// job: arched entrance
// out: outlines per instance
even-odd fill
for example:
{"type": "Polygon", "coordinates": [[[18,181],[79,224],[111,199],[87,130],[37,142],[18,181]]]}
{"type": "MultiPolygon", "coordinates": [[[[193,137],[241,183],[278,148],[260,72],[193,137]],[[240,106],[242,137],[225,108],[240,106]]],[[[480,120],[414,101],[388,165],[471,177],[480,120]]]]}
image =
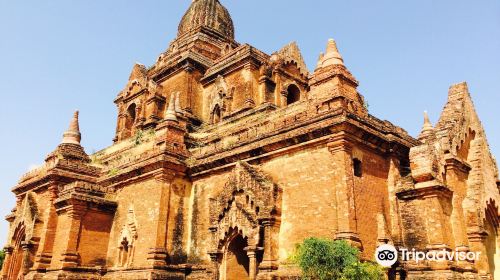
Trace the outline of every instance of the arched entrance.
{"type": "Polygon", "coordinates": [[[262,171],[244,162],[238,162],[233,171],[222,192],[215,198],[210,198],[210,230],[212,234],[212,247],[209,253],[214,265],[214,269],[220,280],[255,280],[257,275],[269,273],[277,269],[276,246],[273,241],[278,231],[275,223],[279,216],[280,188],[267,178],[262,171]]]}
{"type": "Polygon", "coordinates": [[[9,221],[13,230],[9,234],[9,241],[5,249],[5,253],[6,253],[1,275],[2,279],[14,279],[12,280],[24,279],[24,276],[28,271],[32,264],[34,257],[34,253],[37,249],[39,237],[34,235],[36,225],[39,224],[38,216],[38,212],[36,204],[36,200],[32,192],[28,192],[25,196],[22,203],[15,208],[15,217],[9,218],[9,221]]]}
{"type": "Polygon", "coordinates": [[[25,255],[23,245],[26,239],[25,228],[24,224],[20,224],[16,230],[13,239],[13,248],[11,257],[7,265],[8,265],[7,279],[23,279],[23,271],[22,269],[24,265],[25,259],[25,255]]]}
{"type": "Polygon", "coordinates": [[[250,261],[246,251],[247,244],[247,240],[243,238],[240,234],[236,234],[228,243],[225,251],[223,256],[222,267],[220,274],[220,280],[248,280],[250,273],[250,261]]]}

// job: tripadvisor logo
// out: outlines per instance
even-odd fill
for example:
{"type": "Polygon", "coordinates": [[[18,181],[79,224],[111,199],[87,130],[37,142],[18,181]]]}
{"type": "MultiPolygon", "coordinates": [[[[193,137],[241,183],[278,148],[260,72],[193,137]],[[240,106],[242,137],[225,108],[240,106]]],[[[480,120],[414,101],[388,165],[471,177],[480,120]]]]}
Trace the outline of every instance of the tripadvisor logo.
{"type": "MultiPolygon", "coordinates": [[[[400,248],[399,251],[402,261],[414,261],[418,263],[422,261],[469,261],[471,262],[479,260],[481,252],[467,252],[458,250],[452,251],[446,249],[435,251],[430,251],[426,252],[413,249],[411,250],[400,248]]],[[[375,256],[377,263],[384,267],[391,267],[398,261],[398,250],[393,246],[389,244],[383,244],[376,249],[375,256]]]]}
{"type": "Polygon", "coordinates": [[[378,247],[375,253],[375,258],[378,264],[379,264],[384,267],[391,267],[397,262],[398,256],[398,252],[394,246],[387,244],[385,244],[378,247]]]}

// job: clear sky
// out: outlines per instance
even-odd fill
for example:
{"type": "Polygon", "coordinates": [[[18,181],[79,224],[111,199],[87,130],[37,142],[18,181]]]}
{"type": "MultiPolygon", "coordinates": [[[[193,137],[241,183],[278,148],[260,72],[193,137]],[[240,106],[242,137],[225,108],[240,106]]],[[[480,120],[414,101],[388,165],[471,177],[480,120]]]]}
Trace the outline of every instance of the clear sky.
{"type": "MultiPolygon", "coordinates": [[[[311,72],[314,68],[319,53],[324,50],[328,38],[335,38],[347,66],[360,82],[359,90],[368,100],[370,112],[381,119],[386,119],[408,130],[411,135],[417,136],[423,123],[422,111],[427,110],[435,123],[446,100],[448,87],[453,83],[467,81],[494,154],[500,155],[499,110],[500,106],[500,0],[473,1],[465,0],[374,1],[290,0],[221,0],[231,13],[236,29],[236,38],[241,43],[248,43],[270,54],[291,41],[297,41],[311,72]]],[[[115,133],[116,110],[113,100],[126,83],[132,67],[136,61],[150,66],[175,36],[178,23],[191,1],[142,0],[87,1],[81,0],[21,1],[0,0],[0,217],[8,214],[14,205],[14,196],[10,192],[21,174],[42,163],[46,155],[55,149],[68,125],[73,111],[79,109],[83,138],[82,143],[88,153],[99,150],[111,144],[115,133]]],[[[7,223],[2,219],[0,223],[0,245],[6,241],[7,223]]]]}

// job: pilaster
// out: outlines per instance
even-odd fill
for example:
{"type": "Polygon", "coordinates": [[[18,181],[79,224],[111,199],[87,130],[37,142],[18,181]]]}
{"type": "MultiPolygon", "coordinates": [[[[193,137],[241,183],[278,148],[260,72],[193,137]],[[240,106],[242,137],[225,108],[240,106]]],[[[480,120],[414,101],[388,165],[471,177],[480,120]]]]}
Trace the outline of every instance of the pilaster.
{"type": "Polygon", "coordinates": [[[35,258],[35,262],[33,268],[38,271],[45,271],[50,265],[52,258],[52,248],[54,245],[55,236],[57,225],[58,220],[55,205],[54,207],[54,202],[58,197],[57,193],[58,189],[58,182],[52,181],[49,186],[47,191],[49,192],[50,198],[51,203],[49,205],[49,209],[46,223],[45,223],[39,246],[38,252],[35,258]]]}
{"type": "Polygon", "coordinates": [[[174,178],[174,174],[160,174],[155,177],[155,180],[160,187],[159,210],[156,227],[156,234],[154,237],[154,246],[149,249],[147,258],[150,266],[153,268],[159,268],[167,266],[167,260],[168,254],[167,247],[169,227],[170,209],[172,186],[171,184],[174,178]]]}
{"type": "Polygon", "coordinates": [[[252,108],[256,105],[255,103],[254,96],[255,92],[254,89],[256,88],[255,83],[256,83],[256,79],[254,76],[254,72],[258,71],[256,67],[253,63],[249,63],[244,66],[244,68],[245,74],[250,78],[246,79],[245,80],[246,84],[245,95],[245,106],[252,108]]]}
{"type": "MultiPolygon", "coordinates": [[[[475,266],[478,272],[479,276],[487,276],[489,272],[489,265],[487,252],[485,244],[488,234],[486,231],[478,228],[477,230],[472,231],[468,232],[468,238],[470,246],[470,251],[475,252],[480,254],[479,260],[476,261],[475,266]]],[[[487,278],[480,278],[483,279],[489,279],[487,278]]]]}
{"type": "Polygon", "coordinates": [[[24,275],[26,275],[29,271],[31,267],[32,263],[31,258],[31,251],[33,248],[33,244],[28,241],[26,242],[21,242],[22,254],[23,261],[22,264],[23,264],[21,273],[24,275]]]}
{"type": "Polygon", "coordinates": [[[257,271],[257,261],[256,256],[258,248],[254,245],[253,245],[246,247],[245,250],[249,259],[249,280],[254,280],[256,279],[257,271]]]}
{"type": "Polygon", "coordinates": [[[462,206],[464,200],[467,195],[467,180],[469,172],[471,168],[467,163],[449,155],[447,155],[445,159],[446,165],[445,164],[446,174],[446,183],[453,191],[452,205],[453,209],[451,217],[453,232],[455,246],[467,246],[468,244],[465,219],[464,210],[462,206]]]}
{"type": "Polygon", "coordinates": [[[268,101],[266,98],[267,92],[267,86],[266,84],[268,80],[268,77],[264,75],[263,75],[259,78],[258,82],[259,86],[258,88],[259,96],[258,104],[262,104],[268,101]]]}
{"type": "Polygon", "coordinates": [[[264,229],[264,248],[263,257],[262,261],[259,266],[259,272],[268,273],[278,269],[276,251],[274,247],[277,240],[275,240],[276,236],[275,229],[276,223],[275,219],[271,218],[262,221],[261,224],[264,229]]]}
{"type": "Polygon", "coordinates": [[[12,256],[14,249],[12,246],[6,246],[5,248],[4,246],[5,257],[4,262],[2,268],[2,273],[1,275],[3,280],[7,280],[7,278],[11,262],[12,262],[12,256]]]}
{"type": "Polygon", "coordinates": [[[337,214],[338,219],[337,224],[337,231],[335,237],[336,240],[346,240],[352,245],[362,250],[362,244],[357,231],[357,225],[356,210],[354,192],[354,177],[352,153],[352,142],[346,134],[342,133],[334,137],[328,145],[329,150],[333,158],[333,166],[335,166],[335,174],[336,178],[334,187],[336,192],[337,214]]]}
{"type": "Polygon", "coordinates": [[[166,98],[162,96],[157,94],[153,94],[146,102],[146,110],[145,110],[147,117],[146,119],[144,128],[150,128],[155,127],[157,123],[161,120],[160,116],[161,114],[160,109],[166,102],[166,98]]]}
{"type": "MultiPolygon", "coordinates": [[[[398,198],[402,200],[417,200],[421,202],[418,215],[419,214],[425,222],[425,227],[418,229],[425,232],[425,236],[427,236],[427,244],[425,249],[430,252],[452,251],[451,245],[451,234],[450,217],[451,201],[453,194],[451,190],[436,181],[417,182],[415,189],[406,190],[397,193],[398,198]]],[[[432,261],[427,264],[421,263],[409,266],[414,270],[418,270],[427,265],[434,270],[447,270],[451,268],[451,263],[447,261],[432,261]]]]}
{"type": "Polygon", "coordinates": [[[400,215],[399,210],[399,206],[396,195],[397,191],[397,185],[401,178],[401,172],[400,174],[401,165],[400,160],[394,155],[390,155],[390,162],[388,178],[388,190],[390,221],[390,236],[392,240],[396,246],[401,246],[403,242],[400,215]]]}
{"type": "Polygon", "coordinates": [[[187,63],[185,67],[185,71],[187,75],[187,82],[186,80],[187,86],[187,96],[186,94],[187,101],[187,105],[185,109],[187,112],[192,113],[193,111],[193,105],[194,107],[193,100],[194,91],[193,89],[195,80],[194,82],[193,75],[195,70],[195,66],[191,63],[187,63]]]}
{"type": "Polygon", "coordinates": [[[69,206],[66,210],[65,214],[69,219],[69,230],[66,243],[62,255],[62,269],[69,269],[77,267],[79,263],[78,242],[81,229],[82,221],[83,216],[87,213],[87,206],[82,203],[76,203],[69,206]]]}
{"type": "Polygon", "coordinates": [[[282,89],[280,92],[280,106],[282,107],[286,107],[287,105],[287,101],[288,91],[286,89],[282,89]]]}

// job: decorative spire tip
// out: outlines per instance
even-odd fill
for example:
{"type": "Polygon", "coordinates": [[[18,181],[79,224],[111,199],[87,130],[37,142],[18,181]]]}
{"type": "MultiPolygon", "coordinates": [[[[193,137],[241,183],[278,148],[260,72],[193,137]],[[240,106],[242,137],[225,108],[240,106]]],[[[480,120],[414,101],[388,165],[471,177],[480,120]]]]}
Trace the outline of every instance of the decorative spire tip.
{"type": "Polygon", "coordinates": [[[80,111],[76,110],[70,123],[70,125],[68,129],[63,135],[62,145],[63,144],[73,144],[80,145],[81,137],[81,135],[79,127],[79,112],[80,111]]]}
{"type": "Polygon", "coordinates": [[[330,38],[328,41],[327,45],[326,52],[324,55],[320,55],[319,61],[318,62],[317,67],[320,68],[332,65],[344,65],[343,59],[341,55],[338,50],[335,40],[330,38]]]}

